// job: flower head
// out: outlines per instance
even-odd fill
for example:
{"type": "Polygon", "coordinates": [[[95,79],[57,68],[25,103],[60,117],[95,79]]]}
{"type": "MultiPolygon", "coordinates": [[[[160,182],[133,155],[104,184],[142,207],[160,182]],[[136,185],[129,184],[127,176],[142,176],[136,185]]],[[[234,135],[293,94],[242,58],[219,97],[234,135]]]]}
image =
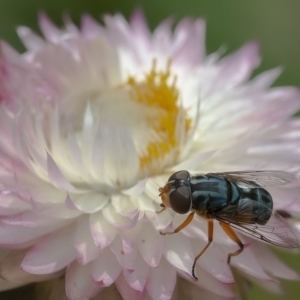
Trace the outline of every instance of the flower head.
{"type": "MultiPolygon", "coordinates": [[[[0,274],[7,282],[25,283],[55,278],[65,274],[67,296],[71,299],[90,299],[101,293],[107,293],[108,287],[114,284],[124,299],[144,299],[147,294],[153,299],[171,299],[177,282],[204,288],[224,297],[233,297],[231,286],[234,280],[222,249],[233,249],[234,244],[216,228],[214,235],[215,247],[211,247],[198,262],[196,269],[200,281],[194,282],[191,276],[191,267],[195,256],[207,240],[205,222],[197,218],[185,229],[176,235],[164,237],[159,234],[159,230],[168,229],[183,219],[169,211],[159,214],[158,185],[163,187],[170,174],[181,169],[203,173],[217,171],[252,169],[279,169],[298,172],[300,165],[297,151],[299,122],[288,118],[300,108],[299,91],[292,87],[269,88],[280,73],[280,69],[270,70],[248,81],[252,71],[260,64],[257,42],[250,42],[234,53],[222,58],[221,51],[206,56],[204,43],[205,23],[201,20],[185,19],[177,24],[173,32],[171,20],[167,20],[150,33],[141,11],[135,11],[129,23],[120,15],[105,16],[103,26],[86,14],[79,29],[66,17],[64,30],[58,29],[43,13],[39,16],[43,39],[24,26],[17,31],[28,51],[21,55],[5,43],[1,43],[0,130],[0,208],[0,245],[3,249],[3,258],[0,264],[0,274]]],[[[270,282],[275,277],[299,279],[298,275],[286,267],[263,244],[254,243],[231,262],[249,277],[270,282]]],[[[296,194],[293,189],[281,191],[274,188],[273,192],[276,209],[300,212],[296,194]],[[286,202],[279,202],[283,194],[288,196],[286,202]]]]}

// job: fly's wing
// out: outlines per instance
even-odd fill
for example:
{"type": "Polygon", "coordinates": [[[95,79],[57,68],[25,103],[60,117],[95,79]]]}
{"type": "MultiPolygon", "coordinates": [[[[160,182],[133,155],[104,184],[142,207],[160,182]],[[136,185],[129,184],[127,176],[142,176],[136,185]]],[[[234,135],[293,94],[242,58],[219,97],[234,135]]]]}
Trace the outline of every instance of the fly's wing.
{"type": "Polygon", "coordinates": [[[267,187],[278,186],[288,184],[295,181],[299,179],[299,177],[291,173],[280,171],[266,170],[264,171],[235,171],[231,172],[211,173],[211,174],[224,177],[233,182],[251,187],[256,187],[258,186],[263,187],[267,187]]]}
{"type": "Polygon", "coordinates": [[[300,246],[298,237],[299,236],[291,227],[285,219],[276,212],[273,211],[261,203],[259,209],[253,210],[253,207],[258,205],[256,201],[249,199],[241,199],[238,206],[237,205],[227,208],[222,211],[215,213],[214,218],[229,225],[234,228],[242,232],[255,238],[280,247],[289,248],[296,248],[300,246]],[[268,221],[264,226],[254,222],[259,217],[265,217],[270,217],[268,221]]]}

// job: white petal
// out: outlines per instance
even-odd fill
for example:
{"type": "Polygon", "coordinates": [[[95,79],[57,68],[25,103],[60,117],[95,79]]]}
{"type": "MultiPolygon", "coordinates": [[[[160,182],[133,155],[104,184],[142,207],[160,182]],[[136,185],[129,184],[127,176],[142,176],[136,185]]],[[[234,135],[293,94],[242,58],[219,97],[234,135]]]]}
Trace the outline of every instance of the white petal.
{"type": "Polygon", "coordinates": [[[121,239],[118,237],[116,237],[112,244],[111,242],[110,248],[115,255],[119,264],[123,267],[122,268],[130,272],[134,270],[135,263],[138,253],[137,249],[135,248],[129,253],[125,253],[125,251],[123,249],[123,245],[121,239]]]}
{"type": "Polygon", "coordinates": [[[16,282],[26,283],[42,281],[62,275],[63,271],[58,272],[50,274],[42,275],[39,274],[37,275],[26,272],[21,269],[20,266],[28,250],[27,249],[23,250],[18,250],[12,251],[1,261],[0,266],[0,277],[9,281],[16,282]]]}
{"type": "Polygon", "coordinates": [[[144,259],[148,265],[155,268],[159,266],[160,264],[161,259],[164,247],[164,243],[163,236],[160,235],[159,232],[154,229],[152,225],[148,223],[144,225],[142,230],[139,236],[137,246],[140,254],[144,259]]]}
{"type": "Polygon", "coordinates": [[[244,272],[262,280],[274,282],[276,282],[276,280],[267,275],[258,261],[251,250],[251,246],[245,248],[242,253],[237,256],[232,258],[231,264],[244,272]]]}
{"type": "Polygon", "coordinates": [[[147,180],[147,176],[145,179],[141,180],[138,181],[138,183],[129,189],[123,191],[123,192],[125,195],[134,196],[139,196],[144,193],[145,187],[147,180]]]}
{"type": "Polygon", "coordinates": [[[77,251],[77,260],[79,264],[84,265],[98,257],[98,256],[101,252],[101,249],[97,247],[96,246],[91,235],[90,230],[89,218],[87,217],[88,216],[80,218],[77,222],[77,224],[74,235],[74,245],[77,251]]]}
{"type": "Polygon", "coordinates": [[[141,257],[142,256],[138,255],[135,261],[134,268],[133,270],[127,271],[125,270],[123,273],[128,283],[133,289],[138,291],[143,292],[147,279],[149,268],[141,257]]]}
{"type": "Polygon", "coordinates": [[[258,259],[259,262],[264,269],[272,275],[277,277],[280,278],[291,280],[300,280],[300,275],[295,272],[282,262],[280,261],[278,257],[274,255],[272,251],[265,245],[261,243],[255,243],[255,244],[251,246],[251,248],[254,254],[258,259]]]}
{"type": "Polygon", "coordinates": [[[62,230],[58,232],[46,237],[40,242],[35,245],[32,249],[28,251],[20,267],[25,271],[34,274],[49,274],[55,272],[64,268],[70,264],[76,257],[76,252],[73,246],[72,241],[72,235],[70,234],[71,228],[67,230],[62,230]]]}
{"type": "Polygon", "coordinates": [[[102,249],[106,247],[114,240],[116,233],[116,231],[113,226],[108,223],[104,217],[101,211],[98,212],[90,215],[90,228],[93,239],[96,246],[102,249]]]}
{"type": "Polygon", "coordinates": [[[59,41],[62,35],[61,31],[60,31],[48,17],[46,14],[41,12],[39,15],[39,22],[40,28],[43,34],[48,41],[51,42],[55,43],[59,41]]]}
{"type": "Polygon", "coordinates": [[[109,248],[106,248],[96,260],[92,262],[92,276],[93,280],[97,283],[97,285],[106,287],[112,284],[113,284],[120,274],[122,270],[121,266],[117,261],[115,256],[111,251],[109,248]]]}
{"type": "Polygon", "coordinates": [[[138,220],[139,215],[137,214],[131,218],[132,217],[127,217],[123,216],[117,212],[116,211],[112,205],[108,205],[102,210],[104,218],[111,224],[115,227],[125,229],[130,229],[136,226],[136,224],[138,220]]]}
{"type": "Polygon", "coordinates": [[[17,28],[17,32],[23,43],[28,50],[33,51],[38,50],[44,46],[45,46],[45,43],[43,39],[32,31],[30,28],[24,26],[20,26],[17,28]]]}
{"type": "Polygon", "coordinates": [[[66,274],[66,292],[69,299],[76,300],[84,300],[92,298],[100,292],[102,288],[96,285],[92,279],[91,272],[91,266],[92,265],[88,264],[84,266],[79,265],[77,261],[74,261],[68,268],[66,274]]]}
{"type": "Polygon", "coordinates": [[[130,287],[126,281],[126,280],[123,274],[121,274],[116,282],[116,285],[119,291],[123,298],[123,300],[144,300],[145,292],[146,291],[140,292],[135,290],[130,287]]]}
{"type": "Polygon", "coordinates": [[[6,224],[15,225],[34,228],[42,226],[52,225],[56,223],[53,219],[47,218],[43,218],[36,214],[35,212],[31,211],[27,211],[25,212],[19,213],[12,216],[1,218],[1,222],[5,223],[6,224]]]}
{"type": "Polygon", "coordinates": [[[47,151],[47,165],[48,175],[49,179],[53,185],[59,189],[71,192],[77,191],[76,190],[66,178],[62,173],[50,154],[47,151]]]}
{"type": "Polygon", "coordinates": [[[176,272],[174,268],[168,263],[163,259],[155,270],[150,268],[149,273],[148,279],[146,284],[146,288],[147,292],[151,295],[152,299],[163,300],[167,300],[171,299],[174,289],[176,282],[176,272]]]}
{"type": "Polygon", "coordinates": [[[179,233],[179,234],[164,236],[165,244],[164,255],[168,262],[178,269],[185,273],[192,278],[191,273],[193,263],[195,255],[193,251],[192,246],[189,239],[179,233]]]}
{"type": "MultiPolygon", "coordinates": [[[[234,294],[230,285],[222,283],[218,281],[203,269],[196,265],[195,271],[197,278],[198,276],[198,281],[193,281],[195,284],[203,288],[223,297],[228,298],[234,298],[234,294]]],[[[188,280],[190,280],[190,277],[189,277],[185,274],[182,276],[188,280]]]]}
{"type": "Polygon", "coordinates": [[[77,195],[74,194],[71,198],[70,196],[66,198],[66,203],[67,207],[72,207],[71,204],[76,208],[82,212],[89,214],[95,213],[96,212],[100,210],[108,203],[109,197],[109,196],[98,193],[86,193],[77,195]]]}
{"type": "Polygon", "coordinates": [[[45,235],[51,232],[64,226],[66,224],[62,222],[57,222],[55,225],[35,228],[24,227],[5,224],[0,225],[0,245],[4,246],[15,247],[20,247],[25,245],[29,243],[35,239],[45,235]]]}

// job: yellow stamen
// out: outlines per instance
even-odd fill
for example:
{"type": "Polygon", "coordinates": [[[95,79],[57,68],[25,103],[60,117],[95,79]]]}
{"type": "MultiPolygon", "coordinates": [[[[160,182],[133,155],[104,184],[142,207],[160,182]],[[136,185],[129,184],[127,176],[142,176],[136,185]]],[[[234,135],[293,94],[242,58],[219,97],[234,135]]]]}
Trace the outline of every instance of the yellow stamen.
{"type": "MultiPolygon", "coordinates": [[[[134,93],[134,97],[135,101],[153,108],[159,109],[162,113],[158,114],[157,119],[151,125],[161,138],[161,140],[157,142],[149,142],[147,149],[147,154],[140,157],[140,165],[141,169],[150,168],[153,162],[172,152],[176,156],[178,152],[178,140],[176,134],[176,122],[178,121],[179,107],[179,93],[176,84],[176,76],[172,76],[170,71],[171,67],[171,61],[168,62],[165,70],[158,71],[156,67],[156,62],[154,59],[150,72],[145,74],[145,77],[143,81],[138,81],[133,77],[128,77],[127,84],[134,93]]],[[[185,113],[185,132],[187,133],[191,126],[191,120],[185,113]]],[[[154,172],[159,170],[151,170],[154,172]]]]}

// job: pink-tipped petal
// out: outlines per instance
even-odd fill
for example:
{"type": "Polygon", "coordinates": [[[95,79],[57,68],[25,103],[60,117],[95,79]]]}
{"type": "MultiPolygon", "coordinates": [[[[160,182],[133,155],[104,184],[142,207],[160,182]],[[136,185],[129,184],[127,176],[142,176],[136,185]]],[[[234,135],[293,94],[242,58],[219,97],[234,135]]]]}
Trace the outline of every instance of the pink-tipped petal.
{"type": "Polygon", "coordinates": [[[135,290],[140,291],[138,292],[143,292],[147,280],[149,268],[146,264],[143,259],[139,254],[136,259],[132,270],[126,271],[126,269],[123,273],[128,284],[135,290]]]}
{"type": "Polygon", "coordinates": [[[117,261],[115,256],[108,247],[107,249],[106,247],[102,253],[92,264],[92,277],[95,282],[100,286],[104,286],[106,287],[114,283],[119,276],[122,270],[121,266],[117,261]]]}
{"type": "Polygon", "coordinates": [[[150,268],[149,271],[148,279],[146,284],[146,288],[147,292],[151,295],[152,299],[163,300],[167,300],[171,299],[175,287],[176,281],[176,272],[174,268],[164,259],[160,262],[159,266],[155,269],[150,268]]]}
{"type": "Polygon", "coordinates": [[[35,51],[40,49],[44,46],[46,45],[45,41],[39,36],[33,32],[30,28],[24,26],[20,26],[17,28],[17,32],[23,43],[27,49],[27,50],[31,51],[35,51]]]}
{"type": "Polygon", "coordinates": [[[103,216],[102,212],[96,212],[98,213],[91,214],[90,217],[90,229],[94,242],[96,246],[102,249],[108,246],[114,239],[116,235],[116,231],[114,227],[107,222],[103,216]]]}
{"type": "Polygon", "coordinates": [[[67,179],[66,179],[50,154],[47,151],[47,165],[48,175],[49,179],[53,185],[59,189],[66,191],[73,192],[76,190],[67,179]]]}
{"type": "Polygon", "coordinates": [[[139,237],[137,246],[140,254],[144,259],[149,266],[155,268],[159,266],[161,259],[164,247],[164,241],[163,237],[159,234],[159,232],[154,229],[151,224],[145,224],[142,231],[141,232],[139,237]],[[152,246],[155,245],[155,247],[152,246]]]}
{"type": "Polygon", "coordinates": [[[164,238],[165,240],[164,255],[167,260],[171,264],[176,268],[191,277],[191,271],[195,255],[193,251],[191,243],[189,239],[179,233],[180,234],[165,236],[164,238]]]}
{"type": "Polygon", "coordinates": [[[259,279],[267,281],[276,282],[276,280],[269,276],[267,274],[259,263],[258,259],[255,257],[252,251],[251,246],[246,248],[245,248],[242,253],[232,259],[231,264],[246,273],[259,279]]]}
{"type": "Polygon", "coordinates": [[[49,236],[44,238],[41,242],[37,243],[33,248],[29,250],[22,262],[21,267],[24,271],[34,274],[48,274],[53,273],[64,268],[70,264],[76,257],[76,252],[73,246],[72,241],[72,227],[67,230],[62,230],[49,236]]]}
{"type": "Polygon", "coordinates": [[[40,12],[39,15],[39,22],[40,28],[43,34],[48,41],[54,43],[58,43],[62,37],[62,33],[44,12],[40,12]]]}
{"type": "Polygon", "coordinates": [[[131,288],[126,281],[126,280],[123,274],[121,274],[117,280],[116,283],[116,285],[119,291],[123,298],[123,300],[143,300],[145,296],[145,289],[143,292],[137,291],[131,288]]]}
{"type": "Polygon", "coordinates": [[[133,248],[131,252],[127,253],[125,253],[123,245],[121,239],[118,237],[116,237],[113,242],[110,246],[111,251],[114,253],[118,262],[122,267],[124,269],[130,272],[134,270],[135,262],[139,254],[136,248],[133,248]]]}
{"type": "Polygon", "coordinates": [[[259,262],[266,271],[272,275],[278,277],[276,278],[280,278],[290,280],[295,280],[299,281],[300,279],[300,275],[291,269],[285,264],[279,260],[277,256],[274,255],[274,254],[267,246],[260,243],[255,243],[251,248],[254,254],[258,259],[259,262]]]}
{"type": "Polygon", "coordinates": [[[37,282],[47,280],[59,276],[63,274],[63,270],[50,274],[41,275],[31,274],[22,270],[20,266],[28,250],[29,249],[23,250],[13,250],[1,260],[0,267],[0,276],[4,279],[13,282],[22,283],[26,283],[37,282]]]}
{"type": "Polygon", "coordinates": [[[101,249],[95,245],[90,231],[89,217],[81,217],[77,222],[76,228],[74,234],[74,245],[77,251],[77,260],[79,264],[84,265],[88,263],[98,257],[98,256],[101,252],[101,249]]]}
{"type": "Polygon", "coordinates": [[[79,265],[77,261],[74,261],[68,268],[66,274],[66,291],[67,295],[70,300],[83,300],[90,299],[97,295],[101,291],[102,287],[96,285],[92,279],[91,272],[91,266],[92,265],[88,264],[84,266],[79,265]]]}

